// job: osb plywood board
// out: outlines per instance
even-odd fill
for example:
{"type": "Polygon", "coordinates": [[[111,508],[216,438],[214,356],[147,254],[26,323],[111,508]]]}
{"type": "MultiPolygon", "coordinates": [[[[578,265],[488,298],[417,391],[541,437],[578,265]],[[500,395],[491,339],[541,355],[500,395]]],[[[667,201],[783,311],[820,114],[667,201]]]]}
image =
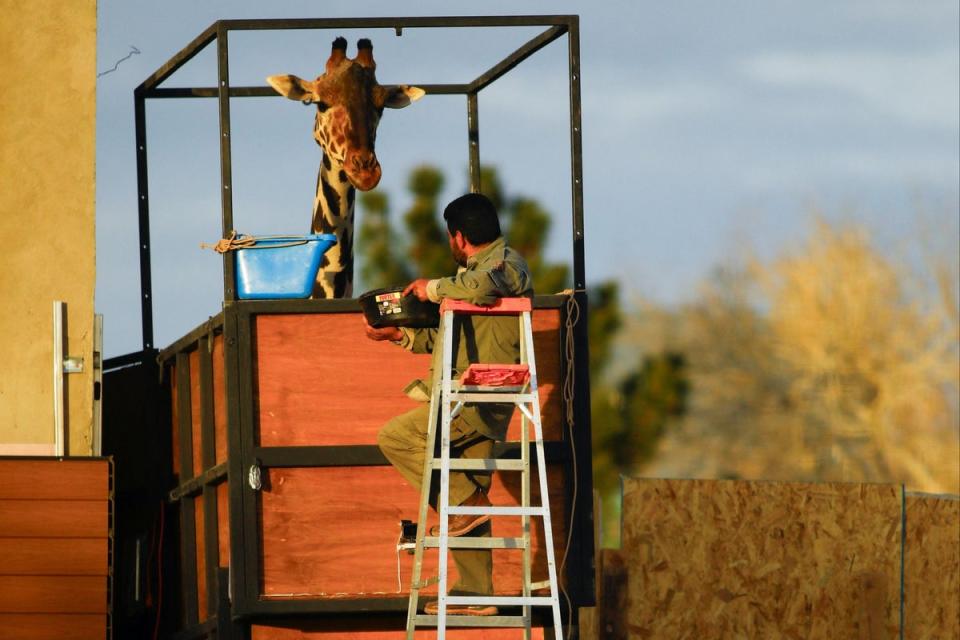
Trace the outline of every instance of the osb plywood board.
{"type": "MultiPolygon", "coordinates": [[[[301,446],[375,444],[377,431],[391,418],[418,406],[402,392],[410,381],[427,376],[431,355],[413,354],[389,342],[375,342],[365,338],[361,313],[260,315],[256,317],[256,383],[258,433],[261,446],[301,446]]],[[[560,322],[558,310],[537,310],[533,317],[535,347],[545,440],[561,439],[562,403],[559,379],[561,367],[560,322]]],[[[510,437],[519,439],[519,415],[517,411],[510,437]]]]}
{"type": "Polygon", "coordinates": [[[623,549],[629,569],[627,627],[632,638],[898,638],[901,549],[901,488],[889,485],[628,479],[624,483],[623,549]]]}
{"type": "MultiPolygon", "coordinates": [[[[262,536],[263,594],[269,598],[387,596],[408,593],[414,557],[404,552],[399,559],[401,582],[398,586],[398,561],[396,549],[400,519],[416,520],[419,495],[392,467],[344,467],[340,468],[273,468],[264,474],[267,481],[260,495],[262,536]]],[[[521,550],[494,550],[494,590],[499,594],[519,593],[521,586],[521,550]]],[[[550,468],[548,475],[551,492],[554,548],[558,565],[562,556],[566,532],[566,517],[563,507],[562,477],[559,469],[550,468]]],[[[518,474],[494,475],[489,497],[494,505],[516,505],[519,499],[518,474]]],[[[546,558],[539,518],[533,518],[534,581],[546,579],[546,558]]],[[[521,534],[519,517],[501,517],[492,525],[493,536],[517,536],[521,534]]],[[[428,550],[424,563],[424,576],[435,576],[437,571],[437,552],[428,550]]],[[[532,504],[540,504],[535,480],[532,504]]],[[[428,525],[438,520],[431,510],[428,525]]],[[[424,592],[436,592],[434,587],[424,592]]]]}
{"type": "Polygon", "coordinates": [[[921,495],[906,496],[906,523],[904,577],[905,613],[904,619],[905,637],[911,640],[928,640],[946,638],[960,638],[960,497],[921,495]]]}

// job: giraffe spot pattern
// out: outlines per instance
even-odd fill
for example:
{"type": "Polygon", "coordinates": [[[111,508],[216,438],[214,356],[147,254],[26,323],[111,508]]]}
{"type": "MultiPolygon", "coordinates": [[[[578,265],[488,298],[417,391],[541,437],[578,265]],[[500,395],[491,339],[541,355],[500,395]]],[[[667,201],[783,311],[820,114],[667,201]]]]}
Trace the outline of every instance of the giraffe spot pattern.
{"type": "Polygon", "coordinates": [[[336,190],[328,183],[325,177],[321,177],[321,188],[323,197],[327,204],[331,216],[335,218],[340,217],[341,208],[340,205],[340,197],[336,190]]]}

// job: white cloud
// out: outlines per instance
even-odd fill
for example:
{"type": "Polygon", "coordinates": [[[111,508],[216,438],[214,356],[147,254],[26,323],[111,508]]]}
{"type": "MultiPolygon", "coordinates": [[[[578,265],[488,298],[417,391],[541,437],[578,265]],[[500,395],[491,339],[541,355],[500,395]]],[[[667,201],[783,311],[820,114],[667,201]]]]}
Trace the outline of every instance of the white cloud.
{"type": "Polygon", "coordinates": [[[741,70],[748,78],[765,84],[806,91],[818,89],[843,92],[860,101],[874,111],[893,117],[910,124],[934,127],[954,132],[960,129],[960,58],[955,48],[935,51],[892,53],[883,51],[766,52],[746,59],[741,63],[741,70]]]}

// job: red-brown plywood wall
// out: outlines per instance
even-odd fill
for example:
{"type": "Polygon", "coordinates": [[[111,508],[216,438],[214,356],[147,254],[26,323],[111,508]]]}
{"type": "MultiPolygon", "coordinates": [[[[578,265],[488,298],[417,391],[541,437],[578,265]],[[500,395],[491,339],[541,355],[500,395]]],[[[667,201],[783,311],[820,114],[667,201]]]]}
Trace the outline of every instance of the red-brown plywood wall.
{"type": "MultiPolygon", "coordinates": [[[[369,341],[364,334],[361,314],[323,314],[262,315],[256,317],[256,412],[261,446],[309,446],[374,444],[378,429],[394,416],[416,407],[416,403],[405,396],[402,389],[413,379],[425,377],[431,356],[410,353],[388,342],[369,341]]],[[[533,313],[534,336],[545,438],[552,441],[561,439],[560,356],[559,309],[542,309],[533,313]]],[[[516,415],[510,437],[518,438],[520,418],[516,415]]]]}
{"type": "Polygon", "coordinates": [[[108,603],[110,471],[108,461],[101,459],[31,459],[1,458],[0,466],[0,534],[0,636],[27,640],[97,638],[106,637],[108,603]]]}

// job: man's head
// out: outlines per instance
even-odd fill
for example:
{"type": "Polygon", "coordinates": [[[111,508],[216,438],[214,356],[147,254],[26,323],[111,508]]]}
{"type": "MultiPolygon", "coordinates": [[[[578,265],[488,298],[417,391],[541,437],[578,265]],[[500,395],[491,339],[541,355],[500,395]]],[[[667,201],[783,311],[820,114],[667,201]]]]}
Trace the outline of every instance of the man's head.
{"type": "Polygon", "coordinates": [[[467,259],[476,249],[486,245],[500,237],[501,231],[496,208],[486,196],[478,193],[470,193],[457,198],[447,205],[444,211],[452,254],[457,263],[465,266],[467,259]]]}

